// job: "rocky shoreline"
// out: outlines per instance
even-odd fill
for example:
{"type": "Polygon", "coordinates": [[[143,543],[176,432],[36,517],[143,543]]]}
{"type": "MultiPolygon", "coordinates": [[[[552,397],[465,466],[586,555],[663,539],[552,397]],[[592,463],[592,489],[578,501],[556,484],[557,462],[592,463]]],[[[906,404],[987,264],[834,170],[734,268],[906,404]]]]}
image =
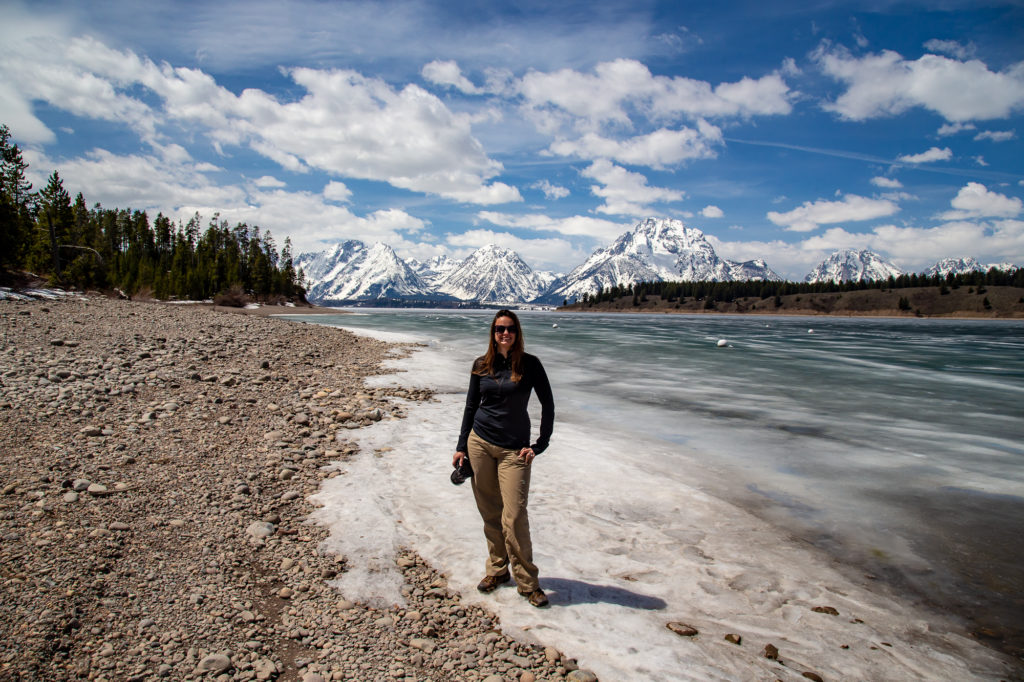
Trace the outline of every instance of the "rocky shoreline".
{"type": "Polygon", "coordinates": [[[366,388],[363,378],[381,373],[380,362],[403,348],[334,329],[251,315],[227,315],[204,307],[71,298],[57,301],[0,301],[0,587],[0,678],[15,680],[463,680],[594,680],[594,676],[553,648],[516,640],[501,632],[496,617],[479,607],[462,604],[445,579],[410,551],[397,559],[405,580],[405,607],[376,608],[348,601],[330,582],[346,569],[345,558],[325,551],[326,530],[306,520],[313,508],[308,499],[325,479],[342,474],[335,463],[362,455],[345,434],[377,420],[402,418],[402,401],[431,399],[428,390],[366,388]]]}

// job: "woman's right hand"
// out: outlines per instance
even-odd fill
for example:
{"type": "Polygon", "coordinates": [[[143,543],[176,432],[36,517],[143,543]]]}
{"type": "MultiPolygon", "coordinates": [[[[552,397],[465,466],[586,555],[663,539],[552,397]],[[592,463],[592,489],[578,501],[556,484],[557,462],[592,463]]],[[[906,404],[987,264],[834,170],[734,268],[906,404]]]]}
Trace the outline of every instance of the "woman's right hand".
{"type": "Polygon", "coordinates": [[[467,456],[465,452],[458,451],[454,454],[452,462],[454,468],[458,468],[461,464],[462,460],[467,456]]]}

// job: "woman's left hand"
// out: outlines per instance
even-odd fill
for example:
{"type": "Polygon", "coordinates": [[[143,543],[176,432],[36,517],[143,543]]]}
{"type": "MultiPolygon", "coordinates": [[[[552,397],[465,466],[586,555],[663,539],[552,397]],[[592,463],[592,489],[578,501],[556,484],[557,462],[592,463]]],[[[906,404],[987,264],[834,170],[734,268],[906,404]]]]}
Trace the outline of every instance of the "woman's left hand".
{"type": "Polygon", "coordinates": [[[535,457],[536,456],[532,448],[527,447],[520,450],[519,457],[524,460],[526,464],[530,464],[535,457]]]}

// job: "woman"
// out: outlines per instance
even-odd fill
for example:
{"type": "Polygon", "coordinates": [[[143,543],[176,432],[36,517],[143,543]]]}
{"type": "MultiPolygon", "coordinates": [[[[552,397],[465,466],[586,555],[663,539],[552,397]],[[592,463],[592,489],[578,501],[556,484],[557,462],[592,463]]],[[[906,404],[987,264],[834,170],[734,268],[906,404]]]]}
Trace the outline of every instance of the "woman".
{"type": "Polygon", "coordinates": [[[519,593],[537,607],[547,606],[549,600],[539,586],[537,568],[533,562],[527,508],[531,462],[547,448],[553,427],[554,403],[550,385],[540,360],[524,352],[523,334],[517,316],[509,310],[500,310],[492,321],[487,353],[474,361],[460,436],[453,461],[456,468],[467,455],[473,470],[472,485],[477,505],[483,520],[488,553],[485,576],[478,586],[479,592],[491,592],[514,576],[519,593]],[[534,390],[542,405],[540,433],[536,442],[530,446],[531,427],[527,407],[531,394],[534,390]]]}

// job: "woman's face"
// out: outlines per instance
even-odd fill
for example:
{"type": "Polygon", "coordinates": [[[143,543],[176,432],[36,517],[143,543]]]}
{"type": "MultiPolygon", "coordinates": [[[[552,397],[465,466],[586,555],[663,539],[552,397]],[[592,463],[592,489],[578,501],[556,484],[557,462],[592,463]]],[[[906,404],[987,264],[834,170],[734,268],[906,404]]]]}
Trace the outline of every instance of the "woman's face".
{"type": "Polygon", "coordinates": [[[515,341],[518,331],[512,318],[505,316],[495,319],[495,327],[494,338],[502,355],[507,355],[515,341]]]}

